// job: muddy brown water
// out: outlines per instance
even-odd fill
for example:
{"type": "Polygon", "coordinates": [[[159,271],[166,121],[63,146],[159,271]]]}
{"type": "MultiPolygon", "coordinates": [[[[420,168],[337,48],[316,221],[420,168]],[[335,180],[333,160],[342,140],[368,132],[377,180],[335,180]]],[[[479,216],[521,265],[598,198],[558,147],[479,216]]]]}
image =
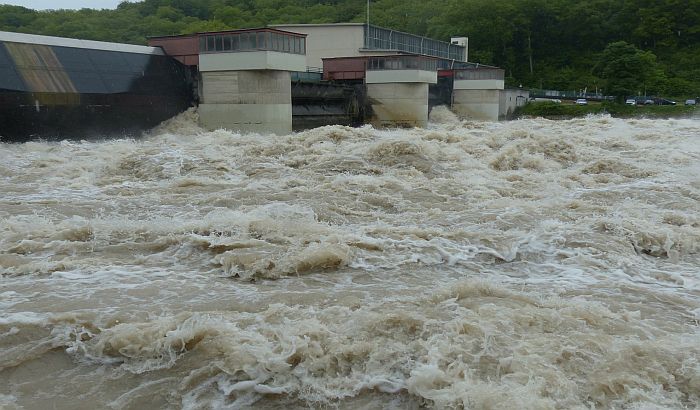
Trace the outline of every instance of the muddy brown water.
{"type": "Polygon", "coordinates": [[[329,126],[284,136],[250,135],[198,129],[190,112],[139,139],[13,144],[0,144],[0,409],[177,408],[454,408],[485,409],[696,408],[700,392],[700,119],[651,120],[598,117],[560,121],[534,119],[497,123],[459,121],[438,107],[427,129],[383,130],[329,126]]]}

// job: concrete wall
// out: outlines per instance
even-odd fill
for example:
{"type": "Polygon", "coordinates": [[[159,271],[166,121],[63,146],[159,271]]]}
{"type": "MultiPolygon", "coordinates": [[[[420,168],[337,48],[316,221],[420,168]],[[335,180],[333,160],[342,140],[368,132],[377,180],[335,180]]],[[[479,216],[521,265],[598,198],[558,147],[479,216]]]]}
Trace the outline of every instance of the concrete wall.
{"type": "Polygon", "coordinates": [[[499,105],[499,120],[511,119],[514,110],[518,107],[525,105],[529,98],[529,91],[521,89],[507,89],[501,91],[499,105]]]}
{"type": "Polygon", "coordinates": [[[489,79],[491,80],[454,80],[454,89],[471,90],[480,89],[478,90],[504,89],[504,80],[489,79]]]}
{"type": "Polygon", "coordinates": [[[361,56],[359,51],[364,45],[364,26],[360,23],[351,23],[347,24],[319,25],[270,25],[274,28],[302,34],[307,34],[306,43],[306,66],[310,67],[323,68],[321,58],[361,56]]]}
{"type": "Polygon", "coordinates": [[[200,54],[199,59],[199,70],[203,72],[208,71],[258,70],[306,71],[306,61],[304,55],[277,52],[273,51],[242,51],[244,52],[200,54]]]}
{"type": "Polygon", "coordinates": [[[208,129],[214,129],[223,128],[245,132],[269,133],[284,135],[292,132],[291,80],[289,71],[253,70],[249,71],[228,71],[202,72],[202,86],[201,101],[199,108],[200,124],[208,129]]]}
{"type": "Polygon", "coordinates": [[[491,121],[496,121],[499,119],[500,105],[500,97],[502,90],[492,89],[494,90],[453,90],[453,97],[452,110],[458,117],[476,120],[491,121]]]}
{"type": "Polygon", "coordinates": [[[395,127],[399,126],[422,127],[427,126],[428,116],[428,83],[390,83],[388,84],[367,84],[367,91],[373,113],[370,123],[376,127],[395,127]]]}

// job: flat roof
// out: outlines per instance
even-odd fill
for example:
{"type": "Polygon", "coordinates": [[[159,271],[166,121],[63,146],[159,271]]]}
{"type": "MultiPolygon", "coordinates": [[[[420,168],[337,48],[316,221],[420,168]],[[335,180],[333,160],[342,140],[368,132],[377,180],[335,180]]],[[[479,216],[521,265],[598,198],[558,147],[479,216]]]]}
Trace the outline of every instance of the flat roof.
{"type": "Polygon", "coordinates": [[[375,50],[367,49],[360,49],[360,52],[391,52],[395,51],[400,54],[371,55],[352,56],[332,57],[322,57],[321,60],[331,60],[354,59],[384,58],[391,58],[410,57],[431,60],[442,60],[451,61],[451,60],[433,56],[413,53],[404,52],[399,50],[391,50],[379,49],[375,50]]]}
{"type": "Polygon", "coordinates": [[[5,42],[33,44],[74,48],[122,52],[139,54],[164,55],[164,53],[160,48],[128,44],[116,43],[88,40],[38,35],[0,31],[0,42],[5,42]]]}
{"type": "Polygon", "coordinates": [[[264,27],[262,28],[258,28],[236,29],[216,31],[198,32],[196,33],[177,35],[151,36],[147,39],[159,39],[182,38],[190,38],[204,36],[215,35],[232,34],[250,32],[272,32],[295,36],[300,37],[307,37],[307,34],[293,32],[289,31],[281,30],[269,27],[264,27]]]}
{"type": "Polygon", "coordinates": [[[267,27],[314,27],[335,26],[364,26],[366,23],[311,23],[307,24],[301,23],[296,23],[292,24],[271,24],[267,27]]]}

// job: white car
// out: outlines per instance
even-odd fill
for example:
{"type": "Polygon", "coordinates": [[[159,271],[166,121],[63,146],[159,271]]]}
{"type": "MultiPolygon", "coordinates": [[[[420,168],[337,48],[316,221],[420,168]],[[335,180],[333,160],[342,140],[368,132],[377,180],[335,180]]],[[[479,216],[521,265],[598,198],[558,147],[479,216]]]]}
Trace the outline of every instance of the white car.
{"type": "Polygon", "coordinates": [[[627,99],[625,103],[627,105],[635,106],[636,104],[636,100],[634,99],[627,99]]]}
{"type": "Polygon", "coordinates": [[[587,105],[588,103],[586,99],[584,98],[580,98],[575,101],[576,106],[577,105],[587,105]]]}

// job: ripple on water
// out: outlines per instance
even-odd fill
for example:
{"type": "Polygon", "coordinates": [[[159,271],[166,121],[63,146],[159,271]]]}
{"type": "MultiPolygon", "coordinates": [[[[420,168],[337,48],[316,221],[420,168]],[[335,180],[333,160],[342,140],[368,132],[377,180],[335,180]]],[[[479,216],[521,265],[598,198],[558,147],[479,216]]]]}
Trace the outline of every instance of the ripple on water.
{"type": "Polygon", "coordinates": [[[79,406],[88,398],[97,407],[131,408],[280,407],[305,408],[312,406],[411,408],[689,408],[700,400],[700,332],[700,232],[699,207],[700,120],[624,120],[601,116],[562,121],[532,119],[501,123],[464,122],[438,108],[428,129],[384,130],[328,126],[284,136],[243,135],[222,130],[207,132],[196,126],[196,112],[187,112],[141,138],[95,142],[0,144],[0,350],[0,408],[30,408],[49,403],[60,409],[79,406]]]}

